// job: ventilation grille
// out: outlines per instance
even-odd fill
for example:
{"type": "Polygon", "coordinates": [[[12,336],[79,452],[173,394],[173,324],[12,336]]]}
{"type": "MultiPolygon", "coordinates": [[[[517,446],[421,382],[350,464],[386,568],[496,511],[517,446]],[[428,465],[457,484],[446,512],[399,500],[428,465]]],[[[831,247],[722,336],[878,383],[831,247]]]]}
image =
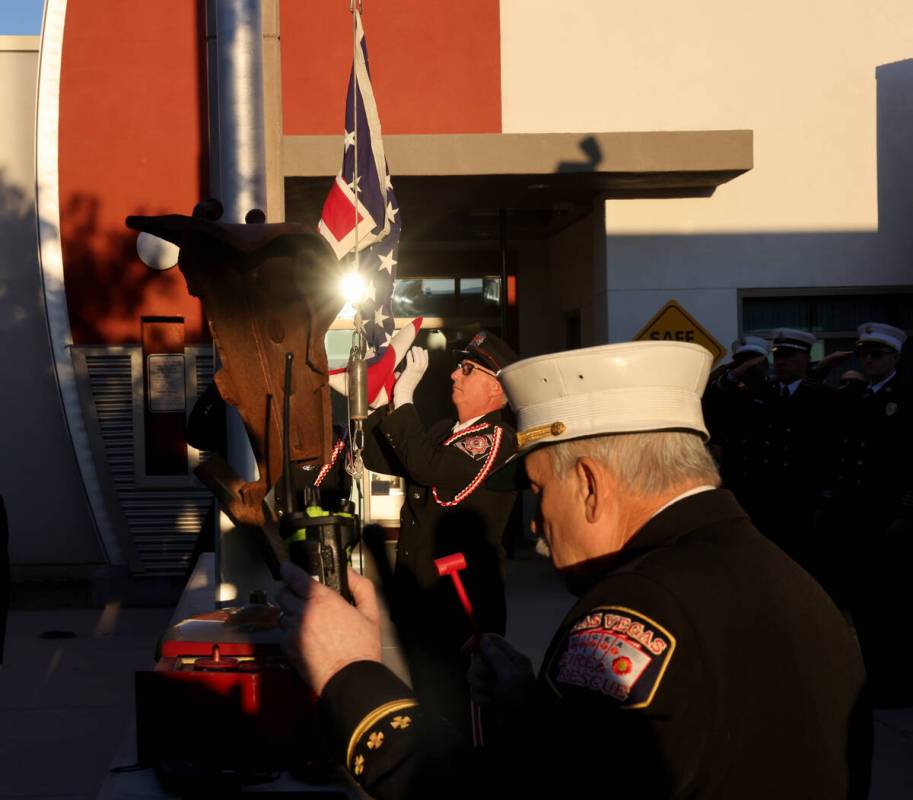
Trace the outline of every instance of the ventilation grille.
{"type": "MultiPolygon", "coordinates": [[[[211,494],[201,486],[163,489],[138,486],[135,479],[133,368],[131,353],[122,354],[86,355],[89,378],[108,464],[121,510],[126,520],[128,531],[143,565],[145,576],[171,576],[184,574],[198,534],[211,501],[211,494]]],[[[212,356],[200,353],[196,358],[196,382],[197,394],[208,385],[212,376],[212,356]]]]}

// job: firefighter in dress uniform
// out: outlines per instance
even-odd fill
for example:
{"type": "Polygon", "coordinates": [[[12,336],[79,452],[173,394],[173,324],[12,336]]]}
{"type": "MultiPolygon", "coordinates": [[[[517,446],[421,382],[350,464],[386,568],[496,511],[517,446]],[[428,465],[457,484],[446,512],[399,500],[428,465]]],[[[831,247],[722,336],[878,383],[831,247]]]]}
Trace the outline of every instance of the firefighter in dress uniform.
{"type": "Polygon", "coordinates": [[[825,474],[822,463],[831,433],[835,401],[834,390],[823,383],[822,376],[836,363],[847,358],[848,354],[833,354],[810,370],[810,352],[817,338],[812,334],[798,329],[779,328],[772,335],[774,381],[769,381],[751,397],[740,396],[728,373],[719,380],[720,394],[733,396],[733,410],[740,420],[732,425],[738,432],[730,438],[730,453],[724,459],[724,477],[758,529],[813,574],[820,574],[821,544],[815,537],[815,514],[825,474]]]}
{"type": "Polygon", "coordinates": [[[864,681],[861,657],[846,620],[818,584],[754,528],[729,491],[718,489],[718,473],[704,446],[707,435],[699,405],[710,366],[710,353],[695,345],[673,342],[632,342],[530,358],[505,369],[500,378],[518,418],[519,455],[504,470],[522,464],[539,503],[534,529],[550,543],[552,561],[580,598],[556,631],[536,681],[529,660],[498,637],[485,636],[470,674],[475,699],[487,705],[487,747],[470,754],[448,726],[433,718],[381,663],[375,596],[369,582],[354,576],[355,609],[293,566],[282,567],[288,585],[279,594],[288,655],[318,693],[342,761],[371,795],[384,798],[495,796],[535,798],[609,796],[720,798],[865,798],[871,748],[871,721],[860,695],[864,681]]]}
{"type": "Polygon", "coordinates": [[[439,577],[433,560],[457,552],[463,553],[468,564],[461,576],[481,630],[504,634],[506,623],[503,537],[516,495],[494,492],[485,487],[485,478],[516,452],[515,433],[501,411],[507,402],[498,379],[500,371],[518,358],[509,346],[493,334],[483,331],[474,336],[460,356],[459,366],[452,372],[452,399],[458,419],[444,419],[426,429],[413,403],[413,393],[428,365],[427,352],[414,346],[407,355],[405,368],[393,387],[393,413],[381,409],[373,413],[366,427],[365,466],[376,472],[405,477],[405,497],[389,602],[416,690],[421,699],[461,729],[469,730],[469,696],[465,675],[469,657],[460,651],[473,632],[449,577],[439,577]]]}
{"type": "Polygon", "coordinates": [[[711,373],[702,403],[704,416],[710,437],[708,446],[719,466],[723,483],[738,497],[741,493],[737,478],[741,473],[741,445],[744,438],[745,420],[749,418],[751,405],[762,402],[760,396],[766,391],[768,384],[768,358],[770,350],[770,342],[759,336],[743,336],[734,341],[731,346],[732,360],[716,369],[711,373]]]}
{"type": "Polygon", "coordinates": [[[909,388],[899,383],[896,369],[907,334],[899,328],[872,321],[858,327],[856,349],[867,384],[862,392],[840,392],[830,479],[824,491],[824,529],[833,542],[827,585],[850,612],[860,639],[875,703],[882,706],[913,705],[907,664],[894,647],[895,632],[905,627],[910,613],[909,568],[913,554],[913,472],[909,464],[910,447],[913,442],[913,411],[909,388]]]}

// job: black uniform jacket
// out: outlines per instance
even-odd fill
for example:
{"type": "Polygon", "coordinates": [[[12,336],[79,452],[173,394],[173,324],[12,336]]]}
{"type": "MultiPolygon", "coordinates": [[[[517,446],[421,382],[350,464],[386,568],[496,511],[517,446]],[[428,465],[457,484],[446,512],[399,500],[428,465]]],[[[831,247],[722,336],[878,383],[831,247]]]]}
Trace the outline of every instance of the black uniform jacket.
{"type": "Polygon", "coordinates": [[[835,451],[829,462],[832,471],[824,505],[826,530],[830,544],[828,585],[852,614],[865,659],[873,702],[878,706],[908,706],[913,704],[913,689],[906,660],[897,651],[894,637],[909,621],[911,606],[909,566],[913,557],[913,471],[909,466],[910,448],[913,443],[913,403],[907,388],[899,385],[896,375],[876,393],[856,397],[841,395],[840,426],[836,434],[835,451]]]}
{"type": "Polygon", "coordinates": [[[833,428],[836,394],[832,388],[816,380],[804,379],[789,398],[781,396],[778,383],[767,384],[760,390],[729,387],[723,377],[708,389],[706,404],[713,411],[712,418],[722,450],[721,463],[723,479],[765,534],[776,534],[772,522],[813,509],[825,481],[826,470],[824,464],[833,428]]]}
{"type": "Polygon", "coordinates": [[[380,665],[359,661],[332,678],[320,700],[340,741],[340,754],[356,779],[378,797],[458,797],[470,792],[521,797],[610,797],[618,796],[711,798],[865,798],[871,749],[871,720],[862,696],[864,679],[860,655],[845,621],[818,584],[753,528],[729,491],[714,490],[681,499],[648,522],[619,553],[591,565],[595,577],[557,631],[543,662],[535,701],[495,735],[484,756],[469,754],[441,723],[424,719],[409,690],[380,665]]]}
{"type": "Polygon", "coordinates": [[[856,512],[872,520],[880,519],[884,525],[899,517],[913,515],[913,474],[909,462],[910,447],[913,443],[913,402],[907,389],[899,384],[896,374],[876,394],[857,396],[841,394],[835,452],[830,462],[832,471],[825,495],[839,505],[841,514],[856,512]]]}
{"type": "Polygon", "coordinates": [[[458,552],[464,554],[468,567],[460,574],[481,629],[503,634],[506,616],[503,575],[503,535],[516,495],[485,489],[485,478],[516,451],[516,432],[505,423],[500,412],[493,412],[453,435],[453,420],[442,420],[426,430],[413,404],[406,404],[388,415],[383,410],[373,413],[366,427],[365,464],[373,471],[405,477],[406,483],[396,561],[392,612],[399,624],[421,629],[424,641],[440,638],[445,645],[459,647],[472,632],[449,577],[440,578],[433,560],[458,552]]]}

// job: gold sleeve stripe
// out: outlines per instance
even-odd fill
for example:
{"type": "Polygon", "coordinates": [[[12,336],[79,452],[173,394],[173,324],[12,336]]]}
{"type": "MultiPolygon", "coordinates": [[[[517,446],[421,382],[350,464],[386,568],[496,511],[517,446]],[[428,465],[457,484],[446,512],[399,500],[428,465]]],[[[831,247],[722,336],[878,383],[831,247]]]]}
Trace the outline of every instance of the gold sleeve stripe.
{"type": "Polygon", "coordinates": [[[417,701],[411,698],[392,701],[374,709],[364,717],[354,731],[349,742],[346,758],[346,765],[351,771],[354,752],[358,743],[368,731],[385,717],[393,713],[417,706],[417,701]]]}

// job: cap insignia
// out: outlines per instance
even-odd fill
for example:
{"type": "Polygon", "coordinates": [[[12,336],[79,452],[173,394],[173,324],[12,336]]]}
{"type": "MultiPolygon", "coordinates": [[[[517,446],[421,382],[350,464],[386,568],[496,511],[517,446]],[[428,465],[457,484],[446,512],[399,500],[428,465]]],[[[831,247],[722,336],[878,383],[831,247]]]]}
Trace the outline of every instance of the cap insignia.
{"type": "Polygon", "coordinates": [[[518,448],[522,448],[528,444],[550,436],[558,436],[562,434],[566,431],[566,427],[563,422],[557,421],[549,424],[538,426],[517,433],[517,444],[518,448]]]}

